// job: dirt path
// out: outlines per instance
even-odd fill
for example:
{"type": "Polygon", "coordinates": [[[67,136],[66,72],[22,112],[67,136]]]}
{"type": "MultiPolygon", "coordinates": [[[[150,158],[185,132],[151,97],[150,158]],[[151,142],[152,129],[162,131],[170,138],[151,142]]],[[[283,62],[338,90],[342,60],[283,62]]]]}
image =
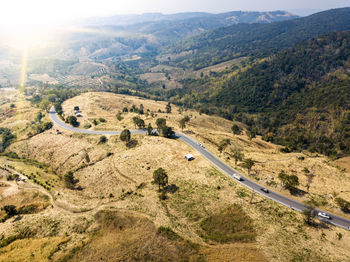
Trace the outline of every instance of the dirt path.
{"type": "Polygon", "coordinates": [[[15,185],[20,189],[29,190],[33,190],[38,191],[43,194],[49,197],[49,200],[52,207],[61,211],[62,212],[67,212],[72,214],[85,213],[93,211],[109,203],[102,204],[101,202],[99,203],[94,207],[86,209],[79,209],[68,207],[67,204],[56,201],[53,195],[41,186],[33,183],[25,176],[17,171],[13,169],[9,168],[7,168],[11,173],[19,175],[19,177],[25,177],[27,181],[23,182],[9,182],[10,185],[15,185]]]}

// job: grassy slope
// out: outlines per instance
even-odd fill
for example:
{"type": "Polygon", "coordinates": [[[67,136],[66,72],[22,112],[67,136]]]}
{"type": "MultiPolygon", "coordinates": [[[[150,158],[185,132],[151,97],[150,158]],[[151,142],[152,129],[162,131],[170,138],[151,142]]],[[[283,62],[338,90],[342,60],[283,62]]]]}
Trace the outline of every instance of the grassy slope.
{"type": "MultiPolygon", "coordinates": [[[[157,137],[134,137],[139,142],[135,148],[129,149],[116,137],[110,137],[106,144],[98,144],[99,137],[95,137],[73,134],[63,130],[63,135],[57,135],[53,129],[28,140],[16,143],[10,149],[50,165],[57,174],[61,175],[72,169],[84,191],[73,191],[56,187],[53,193],[56,206],[37,215],[24,216],[23,220],[14,224],[9,221],[0,225],[1,231],[5,235],[28,226],[36,230],[38,238],[53,236],[63,237],[67,233],[72,237],[52,256],[54,261],[67,255],[71,257],[84,255],[90,249],[84,249],[85,244],[93,250],[110,250],[109,241],[104,240],[105,246],[98,246],[99,235],[94,236],[93,232],[103,232],[95,217],[96,211],[108,209],[130,213],[135,219],[148,218],[150,222],[145,222],[139,227],[132,227],[125,232],[113,231],[112,235],[105,235],[107,240],[116,238],[128,241],[125,236],[142,234],[145,224],[153,237],[149,247],[159,247],[155,228],[162,226],[170,226],[180,237],[201,245],[194,255],[204,256],[210,261],[214,261],[219,257],[229,261],[235,257],[256,258],[258,262],[264,257],[272,261],[304,261],[314,261],[322,259],[326,261],[343,261],[349,259],[347,244],[350,239],[349,232],[336,228],[311,228],[304,226],[301,215],[256,195],[250,205],[250,192],[211,167],[208,162],[182,143],[157,137]],[[241,205],[243,210],[252,220],[257,235],[256,242],[246,244],[234,243],[209,245],[201,236],[202,232],[201,222],[228,208],[233,204],[241,205]],[[159,200],[156,186],[152,184],[152,172],[159,167],[165,168],[169,175],[169,183],[178,185],[179,189],[164,202],[159,200]],[[182,156],[187,153],[193,153],[197,159],[189,164],[182,156]],[[337,240],[337,232],[343,235],[342,240],[337,240]],[[89,154],[89,166],[85,155],[89,154]],[[108,152],[114,153],[108,156],[108,152]]],[[[339,193],[344,190],[345,181],[349,179],[349,173],[339,171],[326,162],[326,158],[309,156],[302,154],[280,154],[278,146],[256,139],[250,141],[243,135],[234,137],[230,132],[232,122],[212,116],[201,115],[192,111],[183,112],[181,116],[173,105],[173,114],[157,113],[159,117],[165,117],[171,126],[177,127],[177,121],[186,114],[193,116],[186,131],[192,131],[194,136],[213,152],[217,152],[217,144],[224,138],[231,138],[232,144],[243,149],[245,155],[259,161],[253,169],[253,177],[257,177],[262,184],[273,180],[281,169],[295,170],[304,184],[301,171],[304,166],[312,167],[316,175],[310,191],[317,195],[325,195],[330,204],[326,207],[335,211],[330,193],[334,190],[339,193]],[[305,161],[295,160],[300,156],[305,156],[305,161]],[[343,183],[335,184],[341,176],[343,183]],[[330,177],[328,173],[337,174],[330,177]]],[[[79,105],[85,119],[103,117],[108,121],[96,127],[103,129],[119,129],[125,126],[133,129],[131,121],[132,113],[122,115],[125,119],[120,122],[114,117],[122,107],[141,104],[152,111],[165,110],[165,103],[106,93],[88,93],[67,101],[63,106],[66,113],[75,105],[79,105]]],[[[134,249],[130,249],[128,244],[122,245],[122,249],[115,255],[132,254],[137,255],[144,243],[138,243],[134,249]]],[[[234,167],[233,159],[227,160],[228,153],[223,153],[220,157],[234,167]]],[[[171,243],[169,248],[178,248],[179,243],[171,243]]],[[[150,118],[146,122],[154,123],[156,118],[150,118]]],[[[341,193],[344,198],[350,197],[345,193],[341,193]]],[[[30,246],[24,250],[29,254],[30,246]]],[[[276,190],[281,190],[278,182],[276,190]]],[[[106,251],[107,256],[112,254],[106,251]]]]}

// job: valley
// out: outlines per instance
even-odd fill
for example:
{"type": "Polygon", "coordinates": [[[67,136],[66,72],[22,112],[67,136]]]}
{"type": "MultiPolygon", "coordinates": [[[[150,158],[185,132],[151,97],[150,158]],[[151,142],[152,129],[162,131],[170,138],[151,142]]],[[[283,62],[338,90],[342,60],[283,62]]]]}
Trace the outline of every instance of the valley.
{"type": "Polygon", "coordinates": [[[171,14],[152,13],[83,19],[55,32],[42,39],[42,46],[19,49],[4,45],[0,49],[0,261],[246,261],[307,262],[320,261],[341,262],[350,260],[350,168],[349,164],[350,146],[350,70],[350,7],[326,10],[303,18],[284,11],[259,12],[239,11],[221,13],[193,12],[171,14]]]}

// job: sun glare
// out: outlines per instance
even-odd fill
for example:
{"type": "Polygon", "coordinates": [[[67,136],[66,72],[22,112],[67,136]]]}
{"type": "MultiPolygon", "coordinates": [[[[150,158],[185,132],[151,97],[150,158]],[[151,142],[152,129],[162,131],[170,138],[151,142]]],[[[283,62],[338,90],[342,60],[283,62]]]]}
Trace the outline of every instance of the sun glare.
{"type": "Polygon", "coordinates": [[[62,8],[62,2],[58,1],[36,0],[27,1],[13,0],[1,4],[0,17],[0,34],[6,45],[16,49],[22,49],[36,47],[41,47],[46,45],[50,37],[58,26],[65,22],[70,9],[68,4],[65,6],[66,12],[62,8]]]}
{"type": "Polygon", "coordinates": [[[11,30],[6,30],[4,33],[5,42],[9,47],[20,50],[38,47],[39,48],[47,46],[49,42],[52,31],[46,28],[34,27],[23,26],[22,28],[11,28],[11,30]]]}

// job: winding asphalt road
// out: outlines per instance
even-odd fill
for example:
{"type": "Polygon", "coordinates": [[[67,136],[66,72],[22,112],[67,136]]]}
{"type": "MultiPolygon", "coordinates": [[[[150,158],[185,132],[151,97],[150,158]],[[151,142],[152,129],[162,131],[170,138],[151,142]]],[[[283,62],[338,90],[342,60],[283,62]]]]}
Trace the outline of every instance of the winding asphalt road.
{"type": "MultiPolygon", "coordinates": [[[[294,210],[301,212],[307,208],[307,206],[299,202],[272,191],[266,193],[261,190],[263,187],[240,174],[229,166],[223,162],[210,152],[203,147],[198,142],[182,133],[176,131],[175,137],[180,140],[187,144],[198,152],[210,162],[225,174],[230,177],[234,179],[232,174],[236,173],[240,175],[242,179],[241,181],[235,180],[250,189],[259,194],[294,210]]],[[[58,117],[54,107],[52,107],[49,113],[51,120],[60,127],[70,131],[75,132],[86,134],[97,135],[120,135],[121,131],[98,131],[75,128],[65,123],[58,117]]],[[[350,230],[350,220],[333,214],[327,213],[332,219],[326,219],[319,217],[316,218],[330,224],[350,230]]],[[[131,130],[131,134],[146,134],[148,130],[144,129],[137,130],[131,130]]],[[[316,209],[318,213],[323,211],[316,209]]]]}

